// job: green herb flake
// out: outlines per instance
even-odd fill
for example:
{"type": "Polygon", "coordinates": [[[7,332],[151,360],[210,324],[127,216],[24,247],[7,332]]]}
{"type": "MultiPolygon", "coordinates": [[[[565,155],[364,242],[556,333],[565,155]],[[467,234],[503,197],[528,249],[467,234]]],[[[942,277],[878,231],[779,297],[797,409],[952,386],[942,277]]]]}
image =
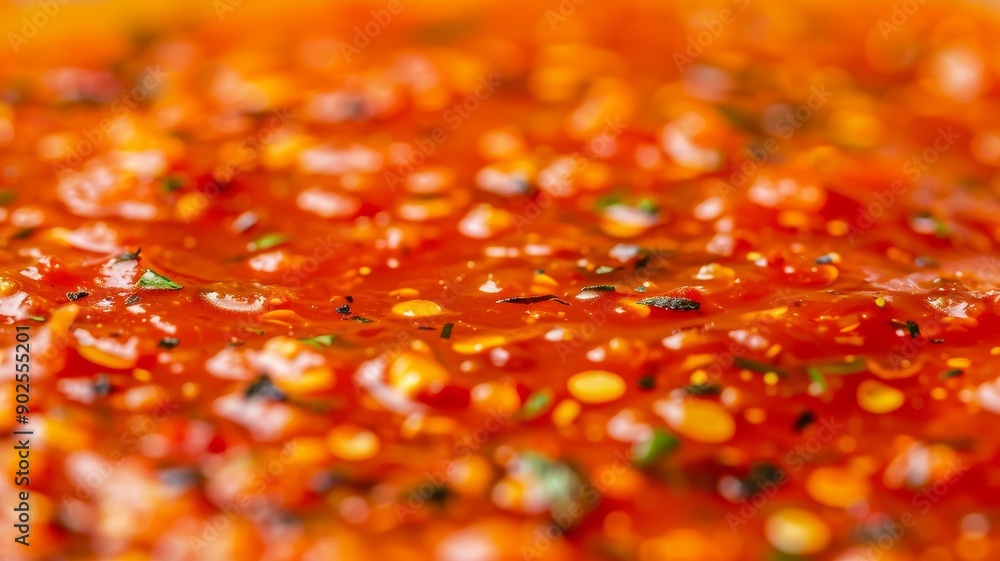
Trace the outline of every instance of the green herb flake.
{"type": "Polygon", "coordinates": [[[613,285],[595,285],[591,286],[588,286],[581,288],[581,292],[592,291],[602,291],[604,292],[613,291],[617,288],[613,285]]]}
{"type": "Polygon", "coordinates": [[[146,269],[142,276],[137,280],[136,286],[144,289],[165,290],[179,290],[184,287],[174,282],[168,278],[157,273],[150,269],[146,269]]]}
{"type": "Polygon", "coordinates": [[[638,285],[633,289],[637,292],[641,293],[645,293],[647,289],[647,287],[643,285],[638,285]]]}
{"type": "Polygon", "coordinates": [[[454,323],[446,323],[442,328],[441,332],[440,337],[444,339],[450,339],[454,325],[454,323]]]}
{"type": "Polygon", "coordinates": [[[265,334],[265,332],[263,329],[250,327],[244,327],[244,331],[252,334],[261,336],[265,334]]]}
{"type": "Polygon", "coordinates": [[[309,338],[299,339],[300,341],[321,351],[323,348],[331,346],[338,335],[326,334],[328,335],[321,335],[309,338]]]}
{"type": "Polygon", "coordinates": [[[71,301],[76,301],[81,299],[89,295],[89,293],[85,291],[79,291],[77,292],[68,292],[65,296],[71,301]]]}
{"type": "Polygon", "coordinates": [[[964,374],[963,370],[959,369],[953,369],[940,373],[938,378],[943,380],[960,376],[964,374]]]}
{"type": "Polygon", "coordinates": [[[656,385],[656,381],[655,376],[650,375],[646,375],[639,378],[637,382],[639,388],[643,390],[650,390],[654,389],[656,385]]]}
{"type": "Polygon", "coordinates": [[[919,327],[914,321],[907,320],[905,323],[906,328],[910,335],[914,339],[920,335],[919,327]]]}
{"type": "Polygon", "coordinates": [[[28,318],[37,322],[44,322],[45,318],[42,316],[33,315],[29,315],[28,318]]]}
{"type": "Polygon", "coordinates": [[[169,176],[163,179],[162,184],[163,191],[167,194],[180,189],[187,183],[186,178],[175,176],[169,176]]]}
{"type": "Polygon", "coordinates": [[[812,381],[818,384],[822,392],[826,392],[828,389],[828,385],[825,378],[821,372],[817,368],[813,367],[809,367],[805,370],[812,381]]]}
{"type": "Polygon", "coordinates": [[[636,302],[637,304],[664,309],[676,311],[692,311],[700,309],[700,303],[690,299],[681,297],[672,297],[659,296],[642,299],[636,302]]]}
{"type": "Polygon", "coordinates": [[[542,388],[529,395],[524,404],[518,413],[518,417],[524,420],[531,420],[536,418],[547,412],[551,405],[553,392],[547,388],[542,388]]]}
{"type": "Polygon", "coordinates": [[[758,373],[765,374],[773,372],[781,377],[787,377],[787,372],[775,366],[740,356],[734,358],[733,362],[736,367],[758,373]]]}
{"type": "Polygon", "coordinates": [[[283,244],[289,240],[290,236],[283,234],[267,234],[249,243],[247,247],[249,251],[256,251],[269,249],[283,244]]]}
{"type": "Polygon", "coordinates": [[[855,374],[867,371],[866,357],[862,356],[853,356],[842,362],[812,365],[823,374],[828,375],[848,375],[855,374]]]}
{"type": "Polygon", "coordinates": [[[699,384],[690,384],[684,387],[683,390],[688,395],[696,396],[719,395],[722,391],[722,386],[718,384],[708,383],[701,383],[699,384]]]}
{"type": "Polygon", "coordinates": [[[12,235],[14,239],[26,239],[32,236],[36,229],[31,227],[21,229],[12,235]]]}
{"type": "Polygon", "coordinates": [[[125,252],[118,256],[115,262],[120,262],[137,260],[141,253],[141,246],[134,252],[125,252]]]}
{"type": "Polygon", "coordinates": [[[0,206],[6,205],[10,203],[16,199],[17,195],[14,190],[7,189],[5,190],[0,190],[0,206]]]}
{"type": "Polygon", "coordinates": [[[632,448],[632,454],[633,460],[639,467],[647,467],[666,455],[676,450],[680,446],[680,441],[672,434],[663,429],[657,428],[652,433],[652,435],[635,443],[632,448]]]}
{"type": "Polygon", "coordinates": [[[603,265],[598,267],[595,271],[596,274],[608,274],[613,272],[618,269],[612,267],[604,265],[603,265]]]}
{"type": "Polygon", "coordinates": [[[352,320],[359,323],[371,323],[374,321],[373,320],[360,316],[355,315],[351,317],[352,320]]]}
{"type": "Polygon", "coordinates": [[[658,212],[659,208],[655,201],[649,198],[644,198],[640,200],[636,207],[637,208],[648,214],[655,214],[658,212]]]}

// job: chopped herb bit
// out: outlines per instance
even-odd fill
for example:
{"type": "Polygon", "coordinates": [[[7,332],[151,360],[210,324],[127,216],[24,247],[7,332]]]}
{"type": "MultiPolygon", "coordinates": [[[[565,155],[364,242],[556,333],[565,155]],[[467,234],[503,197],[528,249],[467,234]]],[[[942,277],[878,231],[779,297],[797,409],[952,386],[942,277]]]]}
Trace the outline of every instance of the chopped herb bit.
{"type": "Polygon", "coordinates": [[[123,253],[117,258],[116,262],[120,262],[136,260],[138,259],[142,251],[140,246],[135,252],[127,252],[123,253]]]}
{"type": "Polygon", "coordinates": [[[624,189],[619,187],[611,193],[606,194],[602,196],[595,201],[595,211],[602,211],[608,207],[623,203],[624,193],[624,189]]]}
{"type": "Polygon", "coordinates": [[[691,384],[684,387],[683,390],[689,395],[697,396],[712,395],[718,395],[721,393],[722,389],[721,385],[710,383],[703,383],[699,384],[691,384]]]}
{"type": "Polygon", "coordinates": [[[346,301],[349,303],[353,303],[354,301],[353,297],[348,295],[349,296],[345,296],[346,301]]]}
{"type": "Polygon", "coordinates": [[[613,291],[617,288],[613,285],[595,285],[591,286],[588,286],[581,288],[581,292],[590,291],[613,291]]]}
{"type": "Polygon", "coordinates": [[[244,331],[253,334],[261,336],[265,334],[265,332],[263,329],[250,327],[244,327],[244,331]]]}
{"type": "Polygon", "coordinates": [[[632,456],[636,464],[641,467],[645,467],[654,463],[661,458],[678,448],[680,441],[672,434],[661,428],[653,429],[651,436],[638,441],[633,445],[632,452],[632,456]]]}
{"type": "Polygon", "coordinates": [[[108,375],[104,373],[96,375],[93,385],[94,393],[98,396],[105,396],[109,395],[111,391],[111,387],[108,375]]]}
{"type": "Polygon", "coordinates": [[[908,331],[911,337],[915,339],[919,334],[920,336],[920,331],[918,326],[914,321],[907,320],[905,323],[906,328],[908,331]]]}
{"type": "Polygon", "coordinates": [[[424,331],[428,331],[436,329],[434,327],[421,325],[417,327],[417,330],[424,331]]]}
{"type": "Polygon", "coordinates": [[[866,358],[863,356],[855,356],[843,362],[812,365],[816,368],[823,374],[832,375],[848,375],[863,372],[867,370],[866,358]]]}
{"type": "Polygon", "coordinates": [[[656,385],[656,381],[655,376],[649,375],[639,377],[638,382],[638,388],[645,390],[649,390],[654,389],[656,385]]]}
{"type": "Polygon", "coordinates": [[[814,367],[808,367],[806,370],[808,375],[812,381],[818,384],[822,392],[827,392],[828,386],[824,376],[819,370],[814,367]]]}
{"type": "Polygon", "coordinates": [[[806,410],[797,417],[793,424],[794,429],[798,432],[800,432],[809,425],[816,421],[816,417],[814,413],[810,410],[806,410]]]}
{"type": "Polygon", "coordinates": [[[617,270],[615,267],[612,267],[603,265],[598,267],[595,271],[596,274],[606,274],[611,273],[617,270]]]}
{"type": "Polygon", "coordinates": [[[179,290],[184,287],[159,274],[150,269],[147,269],[135,285],[141,288],[152,289],[179,290]]]}
{"type": "Polygon", "coordinates": [[[647,289],[647,287],[643,285],[638,285],[640,286],[636,286],[634,290],[637,292],[641,293],[645,293],[647,289]]]}
{"type": "Polygon", "coordinates": [[[180,344],[180,340],[177,338],[173,338],[165,337],[160,340],[158,344],[159,347],[167,349],[172,349],[176,347],[180,344]]]}
{"type": "Polygon", "coordinates": [[[164,178],[162,183],[163,191],[166,193],[170,193],[179,189],[186,184],[186,178],[181,177],[177,176],[169,176],[164,178]]]}
{"type": "Polygon", "coordinates": [[[664,309],[678,311],[691,311],[700,309],[700,303],[687,298],[679,297],[670,297],[659,296],[642,299],[636,302],[637,304],[664,309]]]}
{"type": "Polygon", "coordinates": [[[655,201],[649,198],[642,198],[636,206],[636,208],[645,212],[649,214],[655,214],[658,212],[659,208],[655,201]]]}
{"type": "Polygon", "coordinates": [[[70,292],[65,295],[71,301],[76,301],[81,299],[89,295],[89,293],[85,291],[80,291],[76,292],[70,292]]]}
{"type": "Polygon", "coordinates": [[[513,297],[499,300],[495,303],[505,303],[530,304],[548,301],[553,301],[565,305],[570,305],[569,303],[552,294],[548,294],[544,295],[513,297]]]}
{"type": "Polygon", "coordinates": [[[13,236],[14,239],[25,239],[30,237],[34,232],[36,228],[24,228],[16,232],[13,236]]]}
{"type": "Polygon", "coordinates": [[[336,312],[342,315],[349,315],[351,310],[350,311],[350,306],[349,304],[345,304],[336,308],[335,309],[336,312]]]}
{"type": "Polygon", "coordinates": [[[248,386],[245,392],[245,397],[248,399],[261,398],[276,401],[287,401],[287,396],[281,390],[274,385],[270,378],[265,375],[260,377],[248,386]]]}
{"type": "Polygon", "coordinates": [[[939,376],[940,380],[961,376],[965,373],[960,369],[953,369],[941,373],[939,376]]]}
{"type": "Polygon", "coordinates": [[[287,242],[290,238],[290,236],[283,234],[267,234],[249,243],[247,247],[249,251],[254,251],[263,250],[275,247],[287,242]]]}
{"type": "Polygon", "coordinates": [[[136,295],[132,295],[128,297],[127,297],[125,301],[125,305],[127,306],[131,306],[139,303],[141,299],[140,296],[136,295]]]}
{"type": "Polygon", "coordinates": [[[44,322],[45,320],[46,319],[42,316],[33,315],[29,315],[28,318],[38,322],[44,322]]]}
{"type": "Polygon", "coordinates": [[[536,418],[548,411],[552,401],[552,391],[547,388],[542,388],[529,395],[524,404],[518,413],[518,417],[524,420],[531,420],[536,418]]]}
{"type": "Polygon", "coordinates": [[[0,190],[0,206],[9,204],[15,199],[17,195],[15,191],[10,189],[6,189],[4,190],[0,190]]]}
{"type": "Polygon", "coordinates": [[[573,507],[582,508],[577,500],[583,485],[583,479],[577,471],[565,462],[550,460],[541,455],[534,452],[525,452],[522,457],[523,465],[533,472],[540,483],[540,490],[550,514],[568,513],[573,507]]]}
{"type": "Polygon", "coordinates": [[[441,332],[440,337],[444,339],[448,339],[451,337],[452,331],[454,327],[454,323],[446,323],[442,328],[441,332]]]}
{"type": "Polygon", "coordinates": [[[775,366],[750,359],[740,356],[734,358],[734,365],[739,368],[762,374],[773,372],[777,374],[781,377],[787,377],[787,372],[775,366]]]}
{"type": "Polygon", "coordinates": [[[352,320],[359,323],[371,323],[373,320],[360,316],[355,315],[351,317],[352,320]]]}
{"type": "Polygon", "coordinates": [[[310,338],[306,338],[300,339],[300,341],[316,348],[320,350],[333,344],[334,341],[337,337],[337,335],[329,335],[322,335],[310,338]]]}

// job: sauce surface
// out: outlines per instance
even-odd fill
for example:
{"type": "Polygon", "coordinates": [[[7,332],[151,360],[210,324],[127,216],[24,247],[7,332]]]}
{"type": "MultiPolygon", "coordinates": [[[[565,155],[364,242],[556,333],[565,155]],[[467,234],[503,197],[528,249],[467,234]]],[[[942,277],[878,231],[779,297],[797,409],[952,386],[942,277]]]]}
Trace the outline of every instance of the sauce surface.
{"type": "MultiPolygon", "coordinates": [[[[979,5],[921,5],[901,22],[890,3],[711,2],[700,5],[639,2],[336,5],[178,7],[160,4],[98,12],[73,5],[4,59],[0,116],[0,429],[15,431],[15,325],[31,331],[32,546],[7,548],[14,559],[415,559],[980,560],[1000,555],[1000,449],[995,431],[1000,415],[999,226],[998,15],[979,5]],[[97,25],[77,36],[63,26],[78,16],[97,25]]],[[[13,496],[17,457],[4,441],[2,496],[13,496]]]]}

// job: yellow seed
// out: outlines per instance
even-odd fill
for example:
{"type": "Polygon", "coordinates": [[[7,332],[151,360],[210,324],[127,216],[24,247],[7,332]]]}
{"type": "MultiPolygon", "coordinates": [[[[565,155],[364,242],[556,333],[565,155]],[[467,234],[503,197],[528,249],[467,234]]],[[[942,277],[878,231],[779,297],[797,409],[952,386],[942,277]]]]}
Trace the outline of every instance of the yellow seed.
{"type": "Polygon", "coordinates": [[[430,354],[407,351],[401,354],[390,366],[388,372],[388,381],[396,389],[409,397],[413,397],[418,394],[441,387],[448,381],[449,376],[446,370],[430,354]]]}
{"type": "Polygon", "coordinates": [[[708,381],[708,377],[707,372],[703,369],[699,369],[694,371],[689,378],[690,384],[697,385],[702,385],[708,381]]]}
{"type": "Polygon", "coordinates": [[[936,387],[931,390],[930,394],[933,399],[938,400],[944,400],[947,396],[947,389],[940,387],[936,387]]]}
{"type": "Polygon", "coordinates": [[[857,397],[860,407],[869,412],[878,414],[891,412],[901,407],[905,400],[904,394],[899,390],[875,380],[865,380],[858,386],[857,393],[857,397]]]}
{"type": "Polygon", "coordinates": [[[339,458],[350,461],[359,461],[368,459],[376,455],[380,448],[380,442],[378,436],[372,432],[352,424],[344,424],[336,427],[329,432],[326,443],[329,451],[339,458]]]}
{"type": "Polygon", "coordinates": [[[488,414],[498,413],[507,414],[517,411],[521,404],[520,398],[515,388],[507,384],[494,381],[477,384],[471,391],[471,401],[482,412],[488,414]]]}
{"type": "Polygon", "coordinates": [[[135,379],[142,382],[148,382],[152,380],[152,373],[148,370],[140,368],[136,368],[133,372],[135,379]]]}
{"type": "Polygon", "coordinates": [[[567,388],[571,395],[580,401],[586,403],[594,404],[610,402],[620,398],[624,395],[626,388],[625,381],[618,375],[607,371],[599,370],[589,370],[574,375],[567,382],[567,388]]]}
{"type": "Polygon", "coordinates": [[[491,348],[498,347],[508,342],[507,338],[501,335],[480,335],[453,342],[452,346],[453,350],[461,354],[475,354],[491,348]]]}
{"type": "Polygon", "coordinates": [[[765,525],[765,533],[769,542],[780,551],[795,555],[813,554],[823,550],[828,546],[831,538],[831,532],[828,525],[819,517],[806,510],[795,508],[786,508],[775,513],[769,517],[765,525]]]}
{"type": "Polygon", "coordinates": [[[772,386],[776,385],[779,380],[778,374],[774,372],[768,372],[762,377],[766,385],[772,386]]]}
{"type": "Polygon", "coordinates": [[[996,346],[992,348],[991,347],[990,354],[994,356],[1000,355],[1000,346],[996,346]]]}
{"type": "Polygon", "coordinates": [[[79,354],[88,361],[103,367],[113,369],[128,369],[134,367],[137,361],[137,357],[125,357],[112,354],[92,346],[82,346],[77,349],[79,354]]]}
{"type": "Polygon", "coordinates": [[[886,300],[882,297],[880,296],[875,299],[875,303],[877,307],[881,309],[885,307],[886,305],[886,300]]]}
{"type": "Polygon", "coordinates": [[[574,421],[581,411],[581,405],[576,400],[568,399],[559,403],[552,412],[552,419],[554,424],[559,427],[563,427],[567,426],[574,421]]]}
{"type": "Polygon", "coordinates": [[[186,400],[190,401],[196,398],[200,394],[200,389],[198,385],[192,382],[185,382],[181,387],[182,395],[186,400]]]}
{"type": "Polygon", "coordinates": [[[813,471],[806,480],[806,492],[816,501],[827,506],[845,508],[858,501],[867,497],[870,491],[870,484],[866,478],[849,469],[837,467],[820,467],[813,471]]]}
{"type": "Polygon", "coordinates": [[[358,269],[358,273],[362,276],[366,276],[370,274],[371,274],[371,268],[367,266],[363,266],[358,269]]]}
{"type": "Polygon", "coordinates": [[[969,368],[972,364],[971,360],[967,358],[961,357],[955,357],[947,360],[946,365],[950,368],[960,369],[965,368],[969,368]]]}
{"type": "Polygon", "coordinates": [[[766,419],[766,410],[759,408],[749,408],[745,410],[744,415],[747,421],[753,424],[762,424],[766,419]]]}
{"type": "Polygon", "coordinates": [[[442,313],[442,309],[437,303],[427,300],[412,300],[399,303],[392,307],[392,313],[406,317],[429,317],[438,315],[442,313]]]}
{"type": "Polygon", "coordinates": [[[735,422],[730,412],[717,402],[695,399],[671,399],[654,402],[654,411],[661,417],[673,428],[682,434],[694,440],[703,442],[718,443],[728,441],[735,433],[735,422]]]}

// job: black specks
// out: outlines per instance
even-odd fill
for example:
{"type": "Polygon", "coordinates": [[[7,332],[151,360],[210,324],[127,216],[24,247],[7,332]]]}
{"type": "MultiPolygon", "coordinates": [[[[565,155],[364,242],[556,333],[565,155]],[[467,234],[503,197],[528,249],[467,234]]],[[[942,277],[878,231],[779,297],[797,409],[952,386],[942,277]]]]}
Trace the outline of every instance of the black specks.
{"type": "Polygon", "coordinates": [[[89,293],[85,291],[80,291],[76,292],[70,292],[65,295],[71,301],[76,301],[89,296],[89,293]]]}
{"type": "Polygon", "coordinates": [[[252,399],[257,398],[275,401],[286,401],[287,397],[282,391],[273,384],[269,377],[263,375],[249,385],[246,390],[245,395],[247,399],[252,399]]]}
{"type": "Polygon", "coordinates": [[[799,415],[796,419],[793,424],[794,429],[798,432],[800,432],[808,426],[816,421],[816,417],[814,413],[810,410],[806,410],[799,415]]]}
{"type": "Polygon", "coordinates": [[[349,315],[351,311],[350,306],[349,304],[345,304],[336,308],[335,309],[336,312],[342,315],[349,315]]]}
{"type": "Polygon", "coordinates": [[[172,349],[180,344],[179,338],[175,338],[165,337],[160,340],[158,344],[159,347],[167,349],[172,349]]]}
{"type": "Polygon", "coordinates": [[[141,297],[137,295],[132,295],[128,297],[127,297],[125,301],[125,305],[127,306],[131,306],[135,305],[139,303],[141,299],[141,297]]]}

